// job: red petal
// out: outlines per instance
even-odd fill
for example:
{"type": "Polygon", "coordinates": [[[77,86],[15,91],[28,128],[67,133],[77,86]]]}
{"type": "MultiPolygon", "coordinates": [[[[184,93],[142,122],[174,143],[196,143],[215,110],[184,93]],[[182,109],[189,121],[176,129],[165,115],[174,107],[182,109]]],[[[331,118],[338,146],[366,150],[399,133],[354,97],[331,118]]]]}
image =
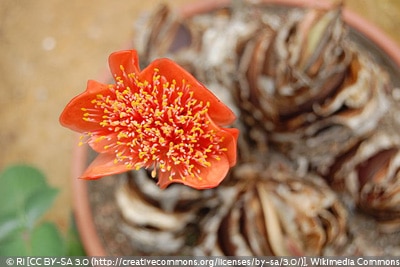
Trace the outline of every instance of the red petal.
{"type": "Polygon", "coordinates": [[[191,90],[194,94],[194,98],[204,102],[204,103],[209,102],[210,104],[209,111],[209,115],[216,124],[221,126],[231,124],[236,118],[233,112],[222,102],[209,90],[194,77],[188,72],[177,64],[169,59],[164,58],[162,59],[158,59],[154,61],[140,73],[140,80],[145,80],[152,81],[154,70],[156,67],[159,71],[160,75],[164,76],[167,81],[171,82],[174,80],[176,81],[178,86],[182,84],[182,80],[185,80],[186,84],[190,85],[191,90]]]}
{"type": "Polygon", "coordinates": [[[92,108],[93,104],[90,102],[99,94],[106,96],[110,94],[109,85],[104,84],[97,82],[93,80],[89,80],[87,84],[87,88],[85,92],[73,98],[66,106],[59,118],[60,122],[63,126],[71,129],[78,132],[90,132],[96,130],[100,127],[98,122],[90,122],[83,120],[83,114],[87,112],[82,110],[82,108],[92,108]]]}
{"type": "Polygon", "coordinates": [[[127,79],[127,74],[136,73],[134,74],[139,74],[140,71],[139,62],[138,56],[136,51],[134,50],[122,50],[124,51],[120,51],[112,53],[109,57],[109,64],[110,70],[114,78],[119,77],[124,80],[124,83],[127,79]],[[121,68],[122,65],[122,70],[121,68]]]}
{"type": "Polygon", "coordinates": [[[98,155],[81,176],[80,178],[85,179],[98,179],[104,177],[102,176],[107,176],[122,173],[128,171],[129,169],[125,164],[119,163],[114,163],[115,155],[104,153],[98,155]]]}
{"type": "Polygon", "coordinates": [[[109,134],[108,133],[107,138],[102,138],[98,136],[93,136],[91,142],[89,142],[90,147],[95,151],[99,153],[109,153],[110,150],[105,148],[105,146],[111,145],[116,143],[117,142],[117,138],[115,134],[109,134]]]}
{"type": "Polygon", "coordinates": [[[223,142],[222,142],[221,146],[226,148],[227,150],[225,153],[228,159],[230,167],[232,167],[236,164],[237,152],[237,142],[239,134],[239,130],[235,128],[224,128],[220,131],[222,132],[224,137],[225,137],[223,142]]]}
{"type": "Polygon", "coordinates": [[[219,136],[223,138],[223,140],[220,145],[222,148],[226,148],[226,152],[223,153],[227,156],[227,158],[231,167],[236,164],[237,150],[237,141],[239,134],[239,130],[235,128],[222,128],[216,125],[213,121],[209,119],[208,130],[214,130],[218,136],[219,136]]]}
{"type": "Polygon", "coordinates": [[[165,189],[169,184],[174,183],[181,183],[196,189],[208,189],[213,188],[219,185],[223,180],[226,176],[229,170],[229,162],[226,156],[222,154],[220,160],[210,159],[211,167],[205,167],[201,169],[201,174],[200,172],[199,177],[203,178],[201,180],[195,177],[187,176],[189,177],[177,177],[170,180],[167,174],[163,176],[160,172],[158,184],[161,189],[165,189]]]}

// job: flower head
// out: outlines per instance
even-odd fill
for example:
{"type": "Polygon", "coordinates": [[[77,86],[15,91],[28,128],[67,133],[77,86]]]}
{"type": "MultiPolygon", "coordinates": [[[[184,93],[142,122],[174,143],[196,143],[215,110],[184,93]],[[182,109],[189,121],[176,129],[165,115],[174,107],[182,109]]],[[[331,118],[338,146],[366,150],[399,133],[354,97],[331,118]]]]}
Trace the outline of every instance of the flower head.
{"type": "Polygon", "coordinates": [[[158,183],[162,189],[174,182],[181,183],[200,189],[215,187],[223,180],[229,170],[236,162],[236,146],[238,135],[238,129],[221,127],[234,121],[235,117],[231,110],[190,74],[170,59],[157,59],[140,72],[136,50],[130,50],[112,53],[109,58],[109,64],[116,83],[108,85],[89,80],[85,92],[75,97],[66,107],[60,117],[61,124],[73,130],[83,133],[82,138],[99,154],[80,178],[95,179],[108,175],[124,172],[128,170],[144,168],[151,170],[151,175],[158,178],[158,183]]]}

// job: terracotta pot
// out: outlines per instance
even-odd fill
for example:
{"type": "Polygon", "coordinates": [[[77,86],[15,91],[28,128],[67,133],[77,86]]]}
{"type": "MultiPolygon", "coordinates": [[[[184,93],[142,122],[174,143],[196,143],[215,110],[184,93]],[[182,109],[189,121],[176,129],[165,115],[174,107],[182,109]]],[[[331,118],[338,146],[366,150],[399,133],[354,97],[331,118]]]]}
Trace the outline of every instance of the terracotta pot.
{"type": "MultiPolygon", "coordinates": [[[[74,145],[72,175],[73,205],[76,222],[85,250],[88,256],[106,256],[106,250],[96,230],[88,195],[88,181],[77,179],[87,166],[88,152],[88,147],[74,145]]],[[[381,59],[383,64],[388,64],[395,68],[400,67],[400,49],[397,44],[378,28],[351,11],[344,9],[342,14],[345,22],[351,27],[359,38],[370,40],[372,53],[379,53],[378,57],[381,59]]],[[[184,6],[178,10],[182,17],[189,17],[196,14],[208,12],[217,8],[226,6],[231,2],[228,0],[205,0],[184,6]]],[[[307,6],[329,7],[330,3],[317,0],[263,0],[264,3],[276,4],[290,6],[309,7],[307,6]]]]}

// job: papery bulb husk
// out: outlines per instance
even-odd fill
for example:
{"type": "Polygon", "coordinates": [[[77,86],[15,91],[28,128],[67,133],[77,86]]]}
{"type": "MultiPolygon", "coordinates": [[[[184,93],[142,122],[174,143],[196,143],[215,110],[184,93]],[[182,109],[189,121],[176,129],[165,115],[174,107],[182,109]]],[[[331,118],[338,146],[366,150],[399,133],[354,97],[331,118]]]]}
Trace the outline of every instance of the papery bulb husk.
{"type": "Polygon", "coordinates": [[[337,154],[342,153],[355,144],[360,136],[366,135],[375,127],[377,122],[388,107],[385,95],[389,86],[387,74],[383,71],[369,58],[358,56],[358,48],[344,39],[347,31],[341,19],[341,9],[338,7],[332,10],[310,10],[306,12],[294,11],[288,13],[285,19],[281,19],[279,28],[267,25],[255,32],[246,39],[240,39],[238,46],[238,82],[236,98],[241,111],[241,119],[248,128],[248,139],[255,141],[257,147],[261,147],[267,140],[296,160],[303,157],[312,168],[316,168],[321,174],[325,174],[337,154]],[[362,92],[366,83],[370,88],[362,92]],[[326,154],[327,149],[332,153],[326,154]]]}
{"type": "Polygon", "coordinates": [[[174,12],[166,5],[160,5],[157,10],[142,17],[140,21],[137,24],[138,29],[135,38],[135,48],[140,52],[140,58],[145,60],[141,63],[146,66],[152,61],[160,57],[160,55],[166,56],[170,53],[175,53],[179,52],[182,53],[190,47],[196,46],[197,40],[195,39],[196,35],[190,31],[196,30],[192,27],[189,27],[180,19],[178,15],[174,12]]]}
{"type": "Polygon", "coordinates": [[[158,187],[155,180],[145,171],[139,171],[134,173],[129,173],[130,177],[121,183],[116,193],[116,201],[122,215],[123,220],[122,229],[125,234],[129,236],[134,246],[140,251],[148,253],[179,254],[195,240],[197,235],[196,222],[203,211],[213,207],[210,201],[213,197],[213,190],[198,190],[179,184],[171,185],[168,190],[163,190],[158,187]],[[209,208],[207,202],[211,205],[209,208]]]}
{"type": "Polygon", "coordinates": [[[323,103],[314,103],[312,111],[304,113],[290,120],[287,125],[294,126],[285,131],[276,131],[271,134],[271,139],[278,143],[280,147],[294,158],[305,157],[309,163],[311,168],[316,169],[321,175],[326,175],[330,167],[339,155],[346,152],[361,140],[375,131],[381,119],[391,107],[389,96],[391,86],[388,74],[375,64],[370,58],[354,54],[342,85],[338,87],[334,95],[325,99],[323,103]]]}
{"type": "Polygon", "coordinates": [[[230,200],[222,200],[223,207],[216,210],[200,224],[203,234],[195,248],[195,253],[199,255],[255,256],[275,255],[282,256],[317,255],[329,255],[337,253],[342,253],[351,238],[347,231],[347,212],[332,190],[328,187],[322,178],[311,174],[301,177],[293,170],[284,163],[274,163],[266,168],[259,166],[249,166],[243,165],[235,169],[238,181],[231,185],[226,185],[218,188],[218,197],[226,199],[228,195],[230,200]]]}
{"type": "Polygon", "coordinates": [[[391,111],[387,113],[378,126],[378,130],[372,135],[362,140],[346,153],[338,158],[332,167],[330,173],[327,177],[334,189],[340,192],[344,192],[349,199],[350,204],[360,209],[377,220],[380,230],[386,232],[400,231],[400,138],[399,133],[400,125],[396,117],[399,111],[398,108],[393,107],[391,111]]]}
{"type": "Polygon", "coordinates": [[[391,86],[388,74],[370,57],[361,53],[359,47],[344,38],[347,31],[341,19],[341,11],[339,7],[332,10],[311,10],[305,13],[290,12],[280,28],[276,30],[271,27],[265,27],[240,44],[239,56],[239,88],[237,97],[244,123],[253,131],[258,130],[263,127],[272,143],[295,160],[303,157],[312,168],[324,176],[338,155],[345,152],[374,130],[381,118],[390,107],[388,99],[391,86]]]}
{"type": "Polygon", "coordinates": [[[302,113],[311,109],[314,102],[324,98],[331,93],[343,78],[345,69],[349,61],[349,57],[342,48],[343,36],[346,32],[340,17],[340,10],[327,11],[323,10],[311,10],[305,14],[299,11],[289,12],[278,29],[273,29],[267,25],[250,40],[245,40],[239,47],[243,47],[239,63],[239,73],[241,78],[239,82],[240,101],[245,103],[243,109],[253,113],[255,109],[261,114],[254,116],[269,130],[281,130],[282,118],[294,116],[298,113],[302,113]]]}

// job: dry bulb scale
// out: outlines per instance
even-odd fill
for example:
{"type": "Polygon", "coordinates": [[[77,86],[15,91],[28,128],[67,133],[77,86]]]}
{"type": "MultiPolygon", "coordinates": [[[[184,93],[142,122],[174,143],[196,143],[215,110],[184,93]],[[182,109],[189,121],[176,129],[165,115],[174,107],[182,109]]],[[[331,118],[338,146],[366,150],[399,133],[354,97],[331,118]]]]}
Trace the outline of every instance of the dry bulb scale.
{"type": "Polygon", "coordinates": [[[400,255],[400,137],[398,92],[386,68],[366,49],[350,38],[350,29],[342,20],[341,5],[325,8],[297,8],[233,1],[230,6],[182,19],[165,5],[140,21],[134,45],[145,65],[157,58],[166,57],[173,59],[209,88],[236,113],[238,119],[234,127],[241,129],[238,144],[238,162],[221,185],[213,189],[197,190],[176,183],[163,190],[158,187],[148,171],[130,172],[123,177],[116,193],[117,204],[122,217],[121,229],[140,253],[176,255],[400,255]]]}

